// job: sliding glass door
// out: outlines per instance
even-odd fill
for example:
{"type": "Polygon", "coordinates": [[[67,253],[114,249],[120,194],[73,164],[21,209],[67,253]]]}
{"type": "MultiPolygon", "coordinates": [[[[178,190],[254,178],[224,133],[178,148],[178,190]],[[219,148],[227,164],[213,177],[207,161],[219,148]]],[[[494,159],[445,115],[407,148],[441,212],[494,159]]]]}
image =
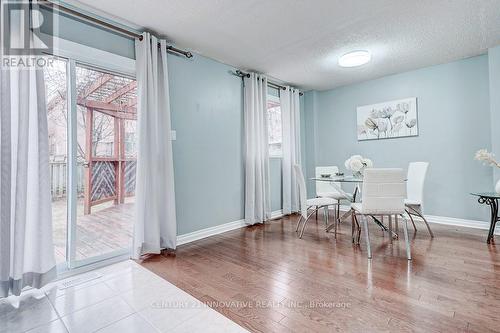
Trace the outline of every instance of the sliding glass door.
{"type": "Polygon", "coordinates": [[[47,103],[49,126],[50,155],[54,241],[57,262],[72,268],[128,253],[131,246],[136,162],[136,123],[137,119],[136,104],[136,82],[133,77],[84,64],[78,63],[74,60],[60,58],[55,62],[55,66],[45,68],[47,103]]]}
{"type": "Polygon", "coordinates": [[[51,188],[53,231],[54,244],[56,261],[59,264],[67,262],[67,240],[68,236],[67,229],[68,201],[68,106],[67,102],[68,96],[67,82],[68,80],[68,60],[59,58],[53,62],[53,66],[44,68],[44,75],[46,90],[49,142],[49,161],[51,188]]]}

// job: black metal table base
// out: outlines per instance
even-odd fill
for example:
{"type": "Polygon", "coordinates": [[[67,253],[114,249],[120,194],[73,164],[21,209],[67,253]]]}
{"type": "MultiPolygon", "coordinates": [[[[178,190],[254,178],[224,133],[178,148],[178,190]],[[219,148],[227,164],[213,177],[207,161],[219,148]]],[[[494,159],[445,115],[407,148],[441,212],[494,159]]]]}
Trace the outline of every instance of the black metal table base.
{"type": "Polygon", "coordinates": [[[490,222],[490,226],[487,239],[487,243],[490,244],[493,239],[494,242],[494,233],[496,225],[496,224],[500,219],[498,215],[498,211],[499,205],[498,200],[499,199],[490,197],[480,196],[478,200],[479,204],[485,204],[490,206],[491,214],[490,222]]]}

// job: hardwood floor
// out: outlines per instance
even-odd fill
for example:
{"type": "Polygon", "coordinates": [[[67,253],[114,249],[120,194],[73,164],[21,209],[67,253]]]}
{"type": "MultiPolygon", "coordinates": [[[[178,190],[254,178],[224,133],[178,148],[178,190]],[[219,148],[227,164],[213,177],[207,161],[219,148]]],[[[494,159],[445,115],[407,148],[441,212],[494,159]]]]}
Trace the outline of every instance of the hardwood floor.
{"type": "Polygon", "coordinates": [[[431,239],[423,223],[417,223],[418,232],[414,234],[411,228],[413,261],[406,261],[403,235],[391,246],[388,239],[375,224],[370,223],[373,259],[369,262],[363,238],[359,247],[352,245],[350,235],[350,221],[342,224],[337,240],[330,234],[325,234],[323,222],[310,221],[302,240],[298,239],[294,231],[296,215],[272,221],[266,224],[239,229],[178,247],[175,255],[158,255],[143,261],[142,265],[204,302],[247,329],[256,332],[325,332],[340,331],[370,332],[387,331],[452,332],[489,332],[500,331],[500,263],[499,248],[485,243],[487,231],[431,224],[436,238],[431,239]]]}

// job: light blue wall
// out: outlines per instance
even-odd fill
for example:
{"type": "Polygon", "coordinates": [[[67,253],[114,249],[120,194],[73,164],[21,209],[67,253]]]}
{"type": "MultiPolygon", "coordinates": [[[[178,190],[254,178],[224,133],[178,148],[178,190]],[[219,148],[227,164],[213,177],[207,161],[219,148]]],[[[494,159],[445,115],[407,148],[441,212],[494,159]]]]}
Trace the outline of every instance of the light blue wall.
{"type": "MultiPolygon", "coordinates": [[[[177,140],[173,142],[174,152],[175,184],[177,208],[178,235],[242,219],[244,218],[244,176],[243,153],[243,98],[242,83],[240,78],[230,74],[235,68],[195,54],[192,60],[168,54],[172,123],[172,127],[177,133],[177,140]]],[[[281,158],[270,158],[271,206],[273,211],[281,210],[282,204],[281,158]]]]}
{"type": "MultiPolygon", "coordinates": [[[[490,101],[491,133],[491,145],[493,153],[498,157],[500,157],[500,45],[494,48],[488,50],[488,56],[489,67],[490,101]]],[[[500,169],[495,167],[494,171],[495,181],[500,180],[500,169]]]]}
{"type": "Polygon", "coordinates": [[[481,207],[469,192],[477,190],[493,190],[492,169],[472,159],[476,150],[491,147],[491,140],[489,103],[488,56],[479,56],[464,60],[403,73],[323,92],[309,92],[306,97],[307,129],[307,153],[310,158],[307,165],[337,165],[343,170],[344,161],[353,154],[359,154],[371,158],[377,167],[399,167],[406,168],[411,161],[430,161],[425,191],[425,214],[471,219],[485,220],[489,217],[487,208],[481,207]],[[356,107],[406,97],[417,97],[418,103],[419,137],[357,142],[356,131],[356,107]]]}
{"type": "Polygon", "coordinates": [[[195,55],[192,60],[173,55],[168,55],[172,124],[177,133],[177,140],[173,142],[174,156],[175,185],[177,209],[178,233],[183,234],[224,223],[238,220],[243,217],[243,184],[244,179],[242,130],[243,126],[242,101],[242,88],[241,79],[228,73],[233,68],[203,57],[195,55]]]}

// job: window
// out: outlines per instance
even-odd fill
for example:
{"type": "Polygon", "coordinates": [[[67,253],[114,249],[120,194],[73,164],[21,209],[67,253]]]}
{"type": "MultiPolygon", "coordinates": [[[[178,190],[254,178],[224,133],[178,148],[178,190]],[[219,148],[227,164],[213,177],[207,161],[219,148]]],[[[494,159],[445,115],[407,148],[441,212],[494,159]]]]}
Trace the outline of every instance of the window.
{"type": "Polygon", "coordinates": [[[282,157],[282,126],[281,111],[279,95],[279,92],[276,88],[276,92],[270,88],[267,102],[268,120],[268,132],[269,154],[272,157],[282,157]]]}

